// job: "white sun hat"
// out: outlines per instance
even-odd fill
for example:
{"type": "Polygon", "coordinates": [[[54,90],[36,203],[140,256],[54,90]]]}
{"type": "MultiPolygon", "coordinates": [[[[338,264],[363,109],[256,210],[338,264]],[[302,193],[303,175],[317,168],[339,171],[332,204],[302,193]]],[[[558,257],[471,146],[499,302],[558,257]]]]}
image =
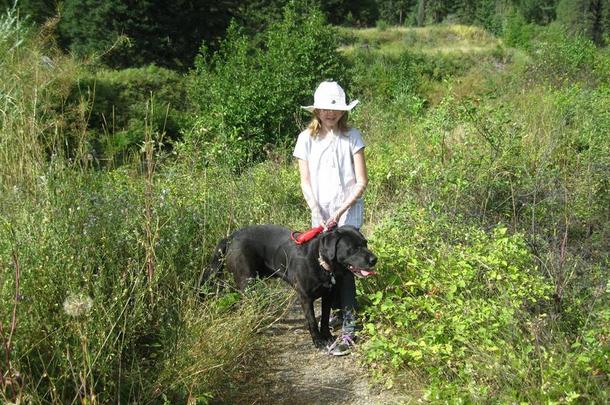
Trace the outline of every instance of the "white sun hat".
{"type": "Polygon", "coordinates": [[[344,90],[337,82],[331,81],[324,81],[319,85],[314,94],[314,104],[310,106],[303,106],[301,107],[311,112],[312,112],[316,109],[338,110],[343,111],[349,111],[357,105],[359,101],[357,100],[352,101],[350,104],[346,104],[346,96],[344,90]]]}

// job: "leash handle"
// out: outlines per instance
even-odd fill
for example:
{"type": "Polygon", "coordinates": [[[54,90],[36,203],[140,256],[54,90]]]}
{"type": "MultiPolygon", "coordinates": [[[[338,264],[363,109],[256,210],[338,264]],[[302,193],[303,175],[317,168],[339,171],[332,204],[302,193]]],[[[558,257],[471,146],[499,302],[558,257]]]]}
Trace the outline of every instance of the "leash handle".
{"type": "Polygon", "coordinates": [[[336,227],[337,225],[337,221],[333,220],[324,227],[324,232],[326,232],[330,231],[336,227]]]}
{"type": "Polygon", "coordinates": [[[296,232],[291,233],[291,238],[296,244],[300,245],[312,239],[316,236],[324,231],[324,227],[320,225],[300,234],[296,232]],[[297,235],[298,234],[298,236],[294,236],[297,235]]]}

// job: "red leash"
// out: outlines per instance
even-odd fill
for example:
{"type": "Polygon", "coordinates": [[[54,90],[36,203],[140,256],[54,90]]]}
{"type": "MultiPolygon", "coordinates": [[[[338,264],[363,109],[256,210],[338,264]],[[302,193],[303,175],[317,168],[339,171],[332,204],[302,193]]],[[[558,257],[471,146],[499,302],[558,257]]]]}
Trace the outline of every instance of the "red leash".
{"type": "Polygon", "coordinates": [[[296,232],[292,232],[290,238],[298,245],[304,244],[309,241],[319,234],[325,231],[328,231],[332,229],[336,226],[336,221],[328,225],[325,230],[324,226],[320,225],[302,233],[296,232]]]}

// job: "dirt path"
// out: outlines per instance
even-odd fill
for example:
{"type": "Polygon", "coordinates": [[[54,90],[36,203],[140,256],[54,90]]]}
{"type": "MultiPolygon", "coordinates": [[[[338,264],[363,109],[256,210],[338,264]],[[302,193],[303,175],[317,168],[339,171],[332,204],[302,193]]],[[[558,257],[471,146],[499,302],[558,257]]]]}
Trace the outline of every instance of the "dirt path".
{"type": "Polygon", "coordinates": [[[314,348],[305,325],[303,313],[294,296],[286,312],[270,327],[263,332],[263,349],[264,355],[258,369],[249,371],[240,391],[239,398],[229,402],[244,404],[362,404],[396,404],[409,403],[408,398],[403,398],[392,392],[370,385],[370,378],[364,368],[359,365],[357,352],[347,356],[335,357],[314,348]]]}

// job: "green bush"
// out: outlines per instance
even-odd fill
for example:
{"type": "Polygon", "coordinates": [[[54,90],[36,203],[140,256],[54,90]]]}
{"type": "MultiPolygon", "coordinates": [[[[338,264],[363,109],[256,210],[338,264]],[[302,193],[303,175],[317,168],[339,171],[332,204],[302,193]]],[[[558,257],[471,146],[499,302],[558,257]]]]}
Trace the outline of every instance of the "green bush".
{"type": "Polygon", "coordinates": [[[530,49],[531,43],[540,29],[535,25],[527,22],[520,13],[513,12],[507,16],[502,32],[502,36],[506,44],[506,45],[525,49],[530,49]]]}
{"type": "Polygon", "coordinates": [[[476,228],[450,222],[445,216],[404,203],[401,208],[379,225],[370,239],[372,248],[379,257],[379,275],[363,288],[369,303],[364,312],[367,319],[364,329],[368,338],[364,346],[365,360],[378,366],[381,372],[387,369],[396,371],[408,367],[422,371],[430,381],[429,395],[437,396],[441,392],[445,399],[459,397],[477,402],[491,399],[501,386],[501,394],[517,391],[520,384],[527,383],[527,377],[520,380],[517,375],[528,355],[535,348],[528,341],[526,320],[531,318],[527,310],[546,298],[551,289],[541,276],[522,236],[509,234],[501,225],[488,234],[476,228]]]}
{"type": "Polygon", "coordinates": [[[231,26],[218,51],[211,56],[204,45],[196,64],[196,78],[190,94],[199,110],[195,127],[189,138],[203,143],[207,160],[223,160],[235,167],[248,161],[258,160],[265,156],[264,149],[291,143],[300,128],[300,105],[311,104],[313,92],[320,81],[332,78],[347,86],[345,79],[346,62],[338,55],[335,30],[326,24],[320,12],[316,10],[298,10],[289,5],[284,11],[283,19],[274,24],[261,34],[259,46],[254,47],[249,39],[243,35],[235,24],[231,26]]]}
{"type": "Polygon", "coordinates": [[[376,28],[380,31],[384,31],[388,29],[389,25],[388,22],[382,19],[376,21],[376,28]]]}
{"type": "Polygon", "coordinates": [[[610,77],[608,70],[608,58],[598,51],[594,43],[584,36],[571,36],[561,25],[552,25],[541,32],[531,48],[534,56],[534,62],[532,66],[532,77],[538,79],[543,78],[552,83],[579,82],[594,86],[602,81],[607,84],[610,77]]]}
{"type": "Polygon", "coordinates": [[[128,155],[137,152],[144,139],[145,131],[164,132],[166,142],[179,140],[185,127],[187,127],[189,106],[184,77],[176,72],[151,65],[144,68],[135,68],[120,70],[102,70],[82,75],[74,85],[68,104],[73,103],[85,102],[90,110],[88,114],[89,141],[93,156],[103,162],[114,161],[119,164],[123,163],[128,155]]]}
{"type": "Polygon", "coordinates": [[[416,95],[419,76],[418,77],[417,65],[420,60],[417,56],[408,52],[404,52],[398,57],[379,55],[372,54],[366,50],[360,49],[354,53],[353,58],[356,61],[352,70],[354,86],[361,95],[367,99],[374,100],[379,103],[386,102],[395,102],[403,97],[410,95],[416,95]]]}
{"type": "Polygon", "coordinates": [[[594,86],[600,83],[608,84],[610,77],[610,71],[608,67],[610,60],[606,52],[599,52],[594,42],[582,34],[570,34],[569,29],[558,23],[554,23],[544,28],[526,23],[521,16],[515,14],[508,18],[503,33],[503,37],[507,45],[523,48],[530,52],[533,61],[530,65],[530,80],[548,82],[558,85],[568,82],[579,82],[594,86]]]}

